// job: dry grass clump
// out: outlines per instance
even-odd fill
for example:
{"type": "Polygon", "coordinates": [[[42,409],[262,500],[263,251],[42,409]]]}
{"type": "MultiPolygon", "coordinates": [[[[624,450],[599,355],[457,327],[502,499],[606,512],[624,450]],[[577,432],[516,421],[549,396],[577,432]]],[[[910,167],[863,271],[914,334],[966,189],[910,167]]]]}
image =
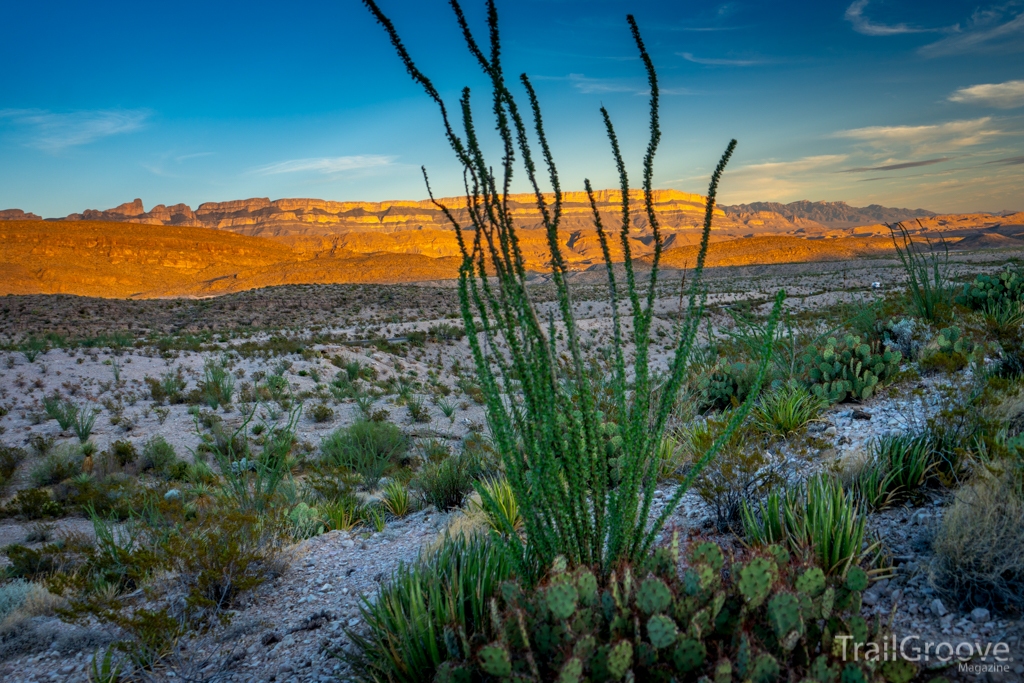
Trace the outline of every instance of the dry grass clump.
{"type": "Polygon", "coordinates": [[[936,557],[932,568],[932,582],[965,609],[979,606],[999,608],[1013,613],[1024,610],[1024,530],[1024,493],[1018,480],[1011,472],[981,476],[960,491],[956,500],[944,517],[933,544],[936,557]]]}

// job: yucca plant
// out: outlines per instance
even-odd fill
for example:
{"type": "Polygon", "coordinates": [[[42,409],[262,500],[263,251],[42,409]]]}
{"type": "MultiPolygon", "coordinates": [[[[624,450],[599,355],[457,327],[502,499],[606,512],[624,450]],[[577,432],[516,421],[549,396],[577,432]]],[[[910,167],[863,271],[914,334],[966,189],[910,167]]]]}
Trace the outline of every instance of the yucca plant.
{"type": "Polygon", "coordinates": [[[881,509],[912,495],[918,489],[925,485],[932,472],[940,465],[934,443],[928,434],[898,434],[880,437],[869,444],[869,459],[853,481],[853,487],[872,509],[881,509]]]}
{"type": "Polygon", "coordinates": [[[82,405],[74,409],[71,427],[81,443],[87,442],[92,432],[99,410],[82,405]]]}
{"type": "Polygon", "coordinates": [[[755,427],[762,432],[783,437],[802,429],[817,418],[828,406],[828,401],[813,394],[805,387],[795,384],[790,384],[763,394],[754,408],[752,417],[755,427]]]}
{"type": "Polygon", "coordinates": [[[489,526],[500,533],[504,530],[502,519],[511,520],[513,529],[517,532],[523,527],[523,520],[513,491],[506,478],[502,477],[496,477],[483,480],[477,483],[477,490],[484,489],[501,509],[503,514],[500,518],[493,515],[488,510],[484,510],[489,526]]]}
{"type": "Polygon", "coordinates": [[[398,518],[404,517],[409,514],[412,508],[412,500],[408,489],[401,481],[391,480],[383,487],[382,498],[382,503],[389,513],[398,518]]]}
{"type": "MultiPolygon", "coordinates": [[[[613,268],[609,242],[589,180],[584,181],[606,267],[613,336],[611,347],[586,350],[580,344],[559,233],[563,210],[561,184],[543,124],[540,103],[527,75],[519,79],[528,99],[532,133],[504,76],[495,1],[486,0],[489,47],[477,43],[458,0],[449,1],[467,46],[489,82],[495,126],[503,151],[498,165],[486,160],[473,116],[469,88],[463,90],[459,105],[464,133],[457,133],[445,102],[429,78],[414,63],[392,22],[373,0],[363,2],[381,24],[411,77],[439,107],[446,138],[465,174],[467,224],[457,221],[451,207],[433,200],[453,226],[462,256],[458,284],[462,315],[485,404],[491,434],[524,519],[525,543],[487,490],[480,492],[486,508],[500,520],[505,536],[514,547],[519,575],[539,577],[559,554],[570,562],[608,569],[619,560],[642,560],[692,481],[748,414],[750,399],[735,411],[729,427],[698,461],[658,518],[649,520],[660,463],[657,454],[669,414],[685,377],[705,303],[702,277],[718,184],[737,143],[730,141],[710,180],[700,252],[688,288],[686,314],[673,329],[674,355],[660,391],[655,392],[649,364],[655,301],[663,243],[652,192],[655,155],[660,141],[658,79],[633,16],[626,17],[650,86],[650,136],[643,164],[643,213],[651,231],[653,250],[646,290],[639,284],[631,253],[630,230],[634,217],[630,203],[631,192],[619,143],[607,109],[600,108],[620,180],[621,222],[619,234],[624,260],[624,284],[613,268]],[[546,320],[536,309],[528,290],[526,265],[508,199],[516,162],[521,162],[547,237],[556,305],[546,320]],[[588,368],[599,357],[610,358],[611,409],[605,412],[595,400],[588,368]],[[537,156],[546,167],[552,194],[541,192],[537,156]],[[617,302],[624,292],[630,321],[624,321],[617,302]],[[627,371],[627,347],[631,345],[632,369],[627,371]]],[[[770,341],[765,345],[755,387],[761,386],[770,356],[770,341]]],[[[767,340],[773,340],[782,300],[781,291],[770,319],[767,340]]]]}

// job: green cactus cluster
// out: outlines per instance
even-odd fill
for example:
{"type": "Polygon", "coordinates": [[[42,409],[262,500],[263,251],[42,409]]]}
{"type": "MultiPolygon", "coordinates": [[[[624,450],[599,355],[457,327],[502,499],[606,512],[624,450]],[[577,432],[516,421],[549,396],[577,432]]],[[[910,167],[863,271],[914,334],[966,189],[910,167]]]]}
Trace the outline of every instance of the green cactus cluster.
{"type": "Polygon", "coordinates": [[[996,275],[979,275],[971,282],[965,285],[963,291],[957,299],[958,303],[974,310],[979,310],[1001,305],[1007,302],[1017,302],[1024,301],[1024,273],[1019,268],[1007,267],[1004,271],[996,275]]]}
{"type": "Polygon", "coordinates": [[[848,636],[857,643],[879,642],[886,634],[860,616],[861,596],[869,582],[866,571],[852,565],[845,575],[829,577],[815,565],[793,558],[787,550],[774,546],[728,558],[714,542],[698,542],[688,548],[684,571],[679,572],[679,546],[676,538],[670,548],[659,548],[644,567],[621,566],[604,581],[587,567],[571,570],[559,562],[536,588],[526,589],[514,582],[506,582],[491,603],[489,626],[484,633],[451,635],[447,640],[451,657],[437,672],[435,683],[529,680],[568,683],[619,681],[668,681],[699,680],[709,683],[767,683],[783,680],[829,683],[857,680],[896,683],[907,683],[919,673],[912,663],[868,669],[868,663],[842,660],[840,645],[848,636]]]}
{"type": "Polygon", "coordinates": [[[753,365],[741,362],[718,364],[708,373],[698,380],[703,402],[705,408],[725,409],[737,406],[747,398],[754,383],[754,373],[756,369],[753,365]]]}
{"type": "Polygon", "coordinates": [[[902,359],[902,353],[887,346],[883,347],[862,342],[859,336],[848,334],[841,339],[830,337],[823,347],[811,349],[803,358],[809,387],[815,395],[832,403],[838,403],[848,400],[864,400],[870,397],[882,382],[896,374],[902,359]]]}
{"type": "Polygon", "coordinates": [[[962,334],[960,328],[952,326],[940,330],[926,349],[921,362],[922,369],[931,370],[937,369],[953,372],[961,369],[969,364],[974,348],[973,343],[962,334]]]}

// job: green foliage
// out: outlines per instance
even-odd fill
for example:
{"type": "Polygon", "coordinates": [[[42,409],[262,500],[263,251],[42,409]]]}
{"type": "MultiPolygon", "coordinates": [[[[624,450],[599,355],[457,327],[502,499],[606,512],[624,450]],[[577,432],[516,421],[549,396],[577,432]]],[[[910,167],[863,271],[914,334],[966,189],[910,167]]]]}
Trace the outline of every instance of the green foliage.
{"type": "Polygon", "coordinates": [[[503,549],[484,536],[473,535],[468,538],[446,538],[437,550],[423,556],[413,564],[399,566],[374,599],[364,599],[359,611],[367,628],[348,633],[354,647],[343,655],[353,666],[355,680],[370,682],[416,683],[433,680],[436,671],[439,680],[445,680],[439,670],[465,637],[482,629],[489,616],[488,601],[500,584],[512,575],[512,563],[503,549]]]}
{"type": "Polygon", "coordinates": [[[879,645],[888,634],[860,617],[861,596],[867,585],[867,573],[854,567],[844,576],[827,577],[817,566],[791,559],[785,552],[755,552],[728,564],[717,545],[705,542],[691,546],[685,571],[678,573],[679,558],[667,548],[658,549],[655,561],[643,567],[620,566],[606,579],[599,579],[589,567],[568,571],[564,562],[556,562],[545,580],[533,588],[506,581],[493,602],[490,618],[473,630],[460,631],[446,645],[448,660],[439,670],[435,681],[485,680],[489,677],[543,681],[658,681],[681,680],[750,681],[801,680],[835,683],[842,672],[843,680],[874,680],[904,683],[918,673],[915,665],[901,672],[874,672],[869,664],[842,657],[843,644],[879,645]]]}
{"type": "Polygon", "coordinates": [[[90,408],[87,406],[83,405],[77,407],[72,424],[72,429],[82,444],[88,441],[95,423],[99,410],[90,408]]]}
{"type": "Polygon", "coordinates": [[[32,470],[31,477],[33,484],[38,487],[54,485],[81,473],[84,456],[80,447],[70,443],[65,443],[59,445],[50,451],[32,470]]]}
{"type": "Polygon", "coordinates": [[[488,525],[491,529],[500,534],[505,534],[510,528],[515,534],[522,530],[523,522],[522,515],[512,489],[505,477],[489,477],[476,483],[477,487],[485,489],[487,494],[492,500],[494,504],[485,509],[480,506],[485,513],[488,525]]]}
{"type": "Polygon", "coordinates": [[[425,504],[432,505],[441,511],[450,510],[461,506],[466,496],[474,490],[474,482],[482,472],[480,460],[471,453],[463,451],[435,461],[427,461],[412,482],[412,486],[418,490],[425,504]]]}
{"type": "Polygon", "coordinates": [[[18,466],[25,460],[26,454],[24,450],[20,448],[0,444],[0,493],[3,493],[6,486],[10,481],[17,470],[18,466]]]}
{"type": "Polygon", "coordinates": [[[52,498],[51,494],[45,489],[25,489],[18,492],[3,508],[3,513],[8,516],[20,516],[30,520],[34,520],[60,516],[62,512],[62,505],[52,498]]]}
{"type": "Polygon", "coordinates": [[[794,383],[769,391],[760,397],[752,412],[752,419],[756,429],[767,434],[784,437],[800,430],[813,421],[828,407],[828,402],[825,398],[813,394],[806,388],[794,383]]]}
{"type": "Polygon", "coordinates": [[[401,482],[397,480],[391,480],[384,486],[382,494],[382,503],[389,513],[398,518],[404,517],[410,513],[412,509],[412,501],[407,487],[401,482]]]}
{"type": "Polygon", "coordinates": [[[407,455],[409,446],[408,439],[397,426],[389,422],[376,422],[368,420],[360,420],[349,426],[335,431],[321,442],[321,450],[322,460],[337,466],[347,468],[359,474],[363,479],[363,484],[370,489],[375,488],[383,476],[400,465],[407,455]]]}
{"type": "Polygon", "coordinates": [[[939,464],[934,443],[928,433],[909,433],[883,436],[870,443],[868,460],[860,471],[853,477],[852,487],[871,509],[882,509],[914,496],[918,489],[925,485],[930,474],[939,464]]]}
{"type": "Polygon", "coordinates": [[[165,373],[158,379],[145,376],[144,381],[148,385],[153,401],[160,404],[165,403],[178,404],[183,402],[183,396],[186,384],[180,368],[176,371],[165,373]]]}
{"type": "MultiPolygon", "coordinates": [[[[437,202],[455,230],[462,257],[458,287],[465,332],[473,356],[490,431],[523,515],[526,542],[518,535],[508,534],[523,576],[545,570],[557,555],[564,554],[575,564],[595,564],[605,571],[621,560],[644,558],[692,480],[683,481],[658,517],[648,520],[661,463],[658,451],[668,418],[682,385],[704,307],[703,270],[719,181],[736,143],[730,142],[715,170],[709,187],[701,247],[689,289],[687,311],[674,330],[675,355],[657,392],[649,361],[663,237],[653,201],[653,165],[660,139],[658,79],[632,15],[627,19],[650,85],[650,137],[643,164],[643,212],[654,243],[649,272],[645,268],[646,292],[637,282],[630,246],[630,229],[638,217],[631,215],[630,187],[617,137],[607,110],[601,110],[620,180],[622,212],[619,236],[624,254],[624,286],[612,263],[608,240],[589,180],[584,181],[607,271],[613,342],[600,351],[611,362],[607,386],[611,389],[613,410],[605,412],[596,400],[589,371],[593,364],[580,342],[567,279],[568,268],[557,238],[563,211],[561,186],[543,124],[537,95],[525,73],[520,79],[529,99],[533,136],[504,77],[496,5],[488,3],[489,51],[478,46],[458,3],[451,3],[468,47],[489,81],[498,136],[504,153],[500,164],[488,163],[474,124],[468,88],[460,102],[465,136],[456,134],[441,94],[415,64],[394,27],[374,0],[363,2],[383,27],[410,75],[440,108],[447,138],[467,178],[466,225],[459,223],[450,209],[437,202]],[[518,153],[537,203],[548,242],[555,302],[548,318],[536,310],[528,293],[528,276],[514,221],[504,202],[518,153]],[[535,158],[542,157],[554,200],[542,194],[535,158]],[[620,312],[619,300],[626,299],[631,322],[628,339],[620,312]],[[624,349],[631,342],[634,364],[628,373],[624,349]]],[[[694,466],[689,476],[696,477],[721,445],[718,441],[694,466]]],[[[771,352],[767,346],[751,394],[757,395],[771,352]]],[[[749,400],[735,412],[729,433],[747,417],[749,400]]],[[[781,292],[768,325],[772,340],[781,305],[781,292]]],[[[496,503],[482,491],[483,504],[491,508],[496,503]]]]}
{"type": "Polygon", "coordinates": [[[937,369],[949,372],[957,371],[965,367],[969,364],[974,347],[972,342],[964,337],[959,327],[951,326],[940,330],[925,352],[921,360],[922,369],[937,369]]]}
{"type": "Polygon", "coordinates": [[[698,382],[698,387],[701,397],[701,406],[705,408],[724,409],[736,407],[743,403],[751,393],[751,389],[756,379],[757,366],[741,362],[734,363],[718,363],[706,374],[701,376],[698,382]]]}
{"type": "Polygon", "coordinates": [[[44,410],[49,417],[57,421],[62,431],[66,431],[70,429],[74,423],[78,410],[74,403],[67,399],[60,399],[57,395],[44,398],[43,402],[44,410]]]}
{"type": "Polygon", "coordinates": [[[203,398],[203,402],[211,408],[230,405],[234,389],[235,382],[234,377],[226,367],[224,363],[208,359],[204,366],[204,377],[199,384],[199,390],[203,398]]]}
{"type": "Polygon", "coordinates": [[[120,440],[114,442],[110,448],[110,453],[121,468],[133,463],[137,460],[138,454],[134,445],[130,441],[120,440]]]}
{"type": "Polygon", "coordinates": [[[1008,265],[1005,270],[997,275],[978,274],[972,282],[965,284],[962,292],[957,298],[957,302],[973,310],[984,310],[1002,306],[1007,303],[1024,301],[1024,275],[1018,267],[1008,265]]]}
{"type": "Polygon", "coordinates": [[[949,278],[949,261],[948,246],[943,238],[941,242],[943,250],[942,254],[933,248],[930,241],[926,237],[927,251],[916,243],[901,222],[889,226],[891,236],[907,278],[908,297],[918,317],[930,321],[934,321],[948,315],[953,299],[953,287],[949,278]]]}
{"type": "Polygon", "coordinates": [[[773,491],[757,507],[744,504],[742,508],[743,531],[748,541],[754,545],[783,544],[798,554],[811,554],[817,563],[827,574],[842,576],[851,568],[863,563],[875,549],[876,544],[870,544],[865,548],[867,518],[856,495],[845,490],[837,479],[818,474],[797,487],[789,488],[783,492],[773,491]]]}
{"type": "Polygon", "coordinates": [[[41,354],[45,354],[48,348],[48,345],[45,340],[31,335],[27,340],[22,343],[18,348],[22,353],[28,362],[33,363],[36,358],[41,354]]]}
{"type": "Polygon", "coordinates": [[[170,479],[182,478],[184,471],[182,467],[185,463],[178,460],[173,446],[160,435],[156,435],[146,442],[143,448],[142,456],[139,463],[141,471],[151,471],[159,476],[170,479]]]}
{"type": "Polygon", "coordinates": [[[311,409],[310,414],[315,423],[324,423],[333,420],[335,416],[335,411],[328,405],[324,402],[320,402],[311,409]]]}
{"type": "MultiPolygon", "coordinates": [[[[781,460],[767,448],[765,443],[749,430],[741,428],[733,431],[719,447],[717,456],[692,480],[694,488],[703,501],[715,510],[717,527],[722,531],[731,528],[739,519],[741,505],[745,502],[758,499],[764,492],[781,485],[781,460]]],[[[685,469],[690,468],[728,431],[732,415],[725,413],[718,417],[710,417],[676,433],[685,469]]]]}
{"type": "Polygon", "coordinates": [[[840,340],[831,336],[823,346],[810,349],[803,359],[808,383],[814,395],[831,403],[838,403],[848,400],[864,400],[870,398],[879,384],[897,373],[903,356],[900,352],[886,347],[880,352],[854,335],[847,334],[840,340]]]}

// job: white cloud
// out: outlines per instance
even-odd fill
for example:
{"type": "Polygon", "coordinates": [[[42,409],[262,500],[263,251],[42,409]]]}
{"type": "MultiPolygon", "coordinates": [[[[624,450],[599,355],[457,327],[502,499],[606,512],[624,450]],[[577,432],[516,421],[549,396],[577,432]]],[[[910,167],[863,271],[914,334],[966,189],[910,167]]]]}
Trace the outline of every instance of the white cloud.
{"type": "Polygon", "coordinates": [[[892,25],[876,23],[864,16],[864,11],[871,0],[857,0],[849,5],[844,15],[845,20],[851,23],[854,30],[859,33],[872,36],[886,36],[924,32],[934,30],[911,27],[903,23],[892,25]]]}
{"type": "Polygon", "coordinates": [[[959,89],[949,96],[949,101],[964,103],[976,103],[998,108],[1006,109],[1024,106],[1024,80],[1014,80],[993,84],[981,84],[959,89]]]}
{"type": "Polygon", "coordinates": [[[979,144],[989,138],[1003,133],[991,127],[991,116],[976,119],[952,121],[940,124],[916,126],[874,126],[835,132],[834,137],[844,138],[861,141],[877,148],[890,149],[895,146],[911,146],[918,152],[927,152],[940,149],[957,148],[979,144]]]}
{"type": "Polygon", "coordinates": [[[594,94],[624,92],[638,94],[645,94],[647,90],[636,86],[609,79],[601,79],[589,78],[582,74],[571,73],[566,77],[579,92],[586,94],[594,94]]]}
{"type": "Polygon", "coordinates": [[[788,175],[805,172],[841,163],[847,159],[847,155],[820,155],[805,157],[796,160],[777,162],[765,162],[747,165],[739,169],[736,173],[753,173],[769,175],[788,175]]]}
{"type": "Polygon", "coordinates": [[[384,167],[392,164],[397,157],[380,155],[356,155],[352,156],[308,158],[296,159],[275,163],[253,169],[252,172],[258,175],[272,175],[289,173],[316,172],[327,175],[350,171],[384,167]]]}
{"type": "Polygon", "coordinates": [[[965,30],[958,26],[952,28],[952,35],[920,48],[919,53],[926,57],[934,57],[977,52],[1018,52],[1024,49],[1024,11],[1011,16],[1003,12],[1008,8],[1004,6],[990,9],[976,11],[965,30]]]}
{"type": "Polygon", "coordinates": [[[104,110],[57,113],[35,109],[7,110],[0,110],[0,119],[7,119],[17,126],[27,129],[29,133],[28,145],[49,152],[57,152],[69,147],[83,145],[108,136],[140,130],[151,113],[146,110],[104,110]]]}
{"type": "Polygon", "coordinates": [[[677,54],[686,60],[696,64],[712,66],[750,66],[764,63],[756,60],[731,59],[709,58],[694,57],[693,53],[683,52],[677,54]]]}

